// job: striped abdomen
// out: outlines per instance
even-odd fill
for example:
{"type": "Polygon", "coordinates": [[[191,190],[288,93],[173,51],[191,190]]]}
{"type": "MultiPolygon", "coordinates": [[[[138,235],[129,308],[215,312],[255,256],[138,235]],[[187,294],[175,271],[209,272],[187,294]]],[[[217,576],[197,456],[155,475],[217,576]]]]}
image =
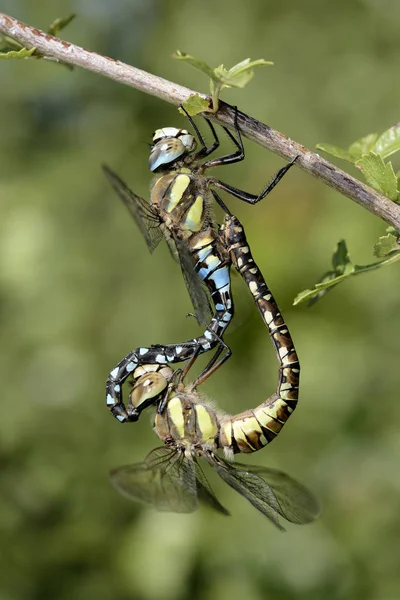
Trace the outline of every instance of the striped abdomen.
{"type": "Polygon", "coordinates": [[[253,452],[263,447],[274,439],[296,407],[298,399],[300,367],[298,357],[291,336],[278,307],[261,273],[252,256],[242,227],[237,219],[233,216],[227,215],[220,230],[234,265],[249,287],[262,318],[268,329],[271,340],[275,348],[279,364],[279,375],[276,393],[254,409],[248,410],[221,422],[219,442],[220,447],[230,449],[235,453],[242,452],[253,452]]]}

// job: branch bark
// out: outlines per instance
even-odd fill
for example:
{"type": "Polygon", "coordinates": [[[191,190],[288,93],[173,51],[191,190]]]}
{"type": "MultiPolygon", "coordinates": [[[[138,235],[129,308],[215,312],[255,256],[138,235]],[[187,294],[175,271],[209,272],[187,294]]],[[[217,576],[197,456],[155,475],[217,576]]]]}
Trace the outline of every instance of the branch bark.
{"type": "MultiPolygon", "coordinates": [[[[0,12],[0,32],[11,37],[28,49],[34,47],[41,56],[59,60],[74,66],[81,67],[89,71],[100,74],[116,81],[157,97],[165,101],[178,105],[197,92],[189,89],[116,60],[97,54],[65,41],[25,24],[10,16],[0,12]]],[[[296,165],[362,206],[400,231],[400,206],[309,150],[281,133],[239,111],[239,126],[244,136],[273,152],[288,160],[298,156],[296,165]]],[[[208,115],[213,121],[233,129],[234,108],[222,101],[218,113],[212,116],[208,115]]]]}

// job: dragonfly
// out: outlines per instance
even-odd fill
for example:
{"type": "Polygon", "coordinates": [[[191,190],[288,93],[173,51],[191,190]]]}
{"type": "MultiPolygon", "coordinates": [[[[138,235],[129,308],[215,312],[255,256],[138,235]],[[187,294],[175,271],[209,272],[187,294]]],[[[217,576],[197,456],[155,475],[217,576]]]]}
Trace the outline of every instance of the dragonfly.
{"type": "Polygon", "coordinates": [[[319,515],[319,505],[313,495],[299,483],[287,475],[274,469],[232,463],[235,454],[247,454],[260,450],[275,439],[295,409],[298,401],[300,366],[291,336],[277,305],[250,251],[243,228],[236,217],[227,215],[220,231],[233,263],[248,285],[276,351],[279,362],[277,391],[256,407],[232,416],[222,413],[202,399],[193,384],[184,385],[181,371],[161,364],[140,365],[135,369],[128,410],[132,420],[138,420],[142,412],[150,406],[157,406],[154,423],[155,433],[165,445],[150,452],[143,462],[118,468],[111,472],[111,481],[118,491],[129,498],[147,503],[162,511],[193,512],[198,506],[200,500],[223,514],[229,514],[216,498],[199,464],[199,459],[204,459],[219,476],[279,528],[283,529],[278,517],[300,524],[312,522],[319,515]]]}
{"type": "Polygon", "coordinates": [[[194,512],[202,502],[223,515],[231,514],[217,499],[203,471],[199,461],[203,459],[225,482],[247,500],[279,529],[284,530],[279,517],[296,524],[311,523],[318,516],[320,509],[317,500],[303,485],[281,471],[266,467],[233,463],[234,454],[255,452],[276,437],[290,413],[283,410],[276,393],[256,408],[234,416],[227,416],[211,406],[190,386],[185,386],[170,367],[158,367],[165,372],[152,370],[156,365],[147,365],[149,371],[138,377],[130,395],[131,404],[143,410],[144,406],[164,401],[164,393],[167,389],[167,398],[165,410],[155,413],[154,430],[164,445],[151,451],[143,462],[119,467],[110,472],[111,482],[118,492],[132,500],[148,504],[160,511],[183,513],[194,512]],[[225,456],[218,455],[221,450],[225,456]]]}
{"type": "Polygon", "coordinates": [[[122,422],[130,419],[123,406],[122,385],[138,364],[172,364],[188,360],[187,371],[198,355],[211,350],[217,346],[217,351],[198,377],[198,382],[206,380],[232,353],[223,340],[223,336],[234,315],[230,275],[231,259],[220,236],[220,230],[212,214],[212,197],[227,215],[231,213],[214,188],[221,189],[236,197],[253,204],[267,196],[294,163],[295,159],[280,169],[260,195],[253,195],[205,174],[208,169],[241,161],[245,156],[243,143],[238,122],[240,114],[235,111],[235,129],[237,138],[224,126],[225,132],[236,147],[236,152],[217,158],[208,158],[219,146],[219,139],[211,122],[205,119],[215,140],[208,148],[197,126],[189,115],[187,116],[197,136],[198,140],[186,130],[167,126],[154,132],[149,161],[150,170],[156,175],[151,187],[149,202],[136,194],[108,166],[102,166],[107,178],[132,215],[143,235],[150,251],[154,250],[161,239],[165,238],[173,256],[179,261],[198,321],[202,325],[209,323],[202,335],[182,343],[174,344],[154,344],[149,347],[138,348],[127,355],[110,372],[106,386],[107,403],[113,415],[122,422]]]}

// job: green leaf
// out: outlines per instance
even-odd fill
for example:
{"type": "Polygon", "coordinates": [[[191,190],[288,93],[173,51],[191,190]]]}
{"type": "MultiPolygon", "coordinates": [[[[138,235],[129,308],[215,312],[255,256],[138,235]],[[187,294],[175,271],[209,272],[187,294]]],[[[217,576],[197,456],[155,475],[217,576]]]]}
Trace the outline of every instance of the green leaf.
{"type": "Polygon", "coordinates": [[[383,159],[387,157],[400,150],[400,124],[396,124],[387,130],[379,137],[371,150],[381,155],[383,159]]]}
{"type": "Polygon", "coordinates": [[[220,93],[223,88],[232,87],[242,88],[251,80],[254,75],[254,68],[260,66],[272,65],[274,63],[259,59],[252,61],[248,58],[235,65],[230,69],[226,69],[222,64],[213,69],[205,62],[193,56],[187,54],[181,51],[177,50],[173,56],[175,59],[183,60],[204,73],[210,78],[210,88],[213,104],[211,112],[215,112],[218,110],[220,93]]]}
{"type": "Polygon", "coordinates": [[[351,144],[348,150],[349,153],[352,157],[354,162],[362,157],[362,155],[367,153],[372,150],[375,143],[379,135],[375,133],[371,133],[364,137],[351,144]]]}
{"type": "Polygon", "coordinates": [[[348,252],[347,246],[345,240],[341,240],[338,244],[336,249],[332,257],[332,265],[334,269],[335,276],[338,274],[349,274],[354,270],[354,266],[351,262],[348,252]]]}
{"type": "Polygon", "coordinates": [[[53,36],[57,36],[61,30],[65,28],[76,16],[76,14],[71,13],[73,14],[71,14],[64,18],[58,18],[56,19],[52,22],[47,30],[47,33],[53,36]]]}
{"type": "MultiPolygon", "coordinates": [[[[190,116],[194,116],[200,113],[205,112],[213,112],[210,106],[210,101],[206,98],[201,97],[197,94],[189,96],[189,97],[186,101],[182,103],[182,105],[190,116]]],[[[180,109],[179,109],[182,113],[184,112],[180,109]]]]}
{"type": "Polygon", "coordinates": [[[380,156],[374,152],[369,152],[356,162],[356,166],[362,171],[368,184],[378,191],[386,195],[390,199],[394,201],[398,199],[397,179],[390,162],[385,164],[381,156],[380,156]]]}
{"type": "Polygon", "coordinates": [[[197,58],[180,51],[181,50],[175,50],[177,51],[173,54],[173,58],[186,61],[187,63],[203,72],[212,79],[214,78],[214,70],[208,65],[203,61],[197,58]]]}
{"type": "Polygon", "coordinates": [[[264,66],[273,65],[273,63],[269,61],[265,61],[264,59],[260,59],[253,61],[249,58],[237,64],[228,70],[221,65],[214,69],[215,79],[221,82],[226,87],[234,87],[243,88],[251,80],[254,75],[253,69],[258,66],[264,66]]]}
{"type": "Polygon", "coordinates": [[[0,35],[0,52],[3,53],[7,53],[13,50],[18,50],[19,52],[19,50],[24,47],[18,42],[12,38],[8,36],[1,34],[0,35]]]}
{"type": "Polygon", "coordinates": [[[371,264],[362,266],[351,264],[347,249],[346,243],[343,239],[339,242],[332,258],[333,270],[327,272],[315,286],[312,290],[308,289],[301,292],[297,295],[294,301],[294,305],[307,301],[309,306],[313,304],[339,283],[353,276],[365,273],[400,260],[400,248],[399,244],[400,234],[396,232],[393,228],[387,228],[387,235],[380,238],[374,249],[375,254],[383,259],[371,264]]]}
{"type": "Polygon", "coordinates": [[[355,161],[351,155],[348,151],[339,147],[326,143],[317,143],[317,148],[331,155],[344,160],[345,160],[353,165],[355,161]]]}
{"type": "Polygon", "coordinates": [[[23,59],[31,57],[35,52],[36,48],[27,49],[25,48],[21,48],[21,50],[17,51],[11,51],[4,53],[0,52],[0,59],[23,59]]]}
{"type": "Polygon", "coordinates": [[[379,258],[382,258],[387,256],[394,251],[400,251],[399,242],[400,234],[395,231],[394,228],[391,227],[387,229],[387,235],[380,237],[378,243],[374,247],[374,255],[379,258]]]}

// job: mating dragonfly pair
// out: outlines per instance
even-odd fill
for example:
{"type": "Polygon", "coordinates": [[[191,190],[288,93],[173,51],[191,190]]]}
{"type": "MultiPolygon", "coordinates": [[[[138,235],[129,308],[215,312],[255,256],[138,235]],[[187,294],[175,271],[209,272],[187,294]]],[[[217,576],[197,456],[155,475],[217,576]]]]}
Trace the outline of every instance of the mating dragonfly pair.
{"type": "Polygon", "coordinates": [[[203,161],[219,147],[219,141],[212,123],[206,120],[214,139],[213,144],[207,148],[198,128],[187,114],[200,143],[200,149],[196,152],[196,139],[186,131],[169,127],[155,131],[150,156],[150,170],[158,175],[152,186],[150,203],[133,193],[115,173],[105,166],[105,174],[134,217],[151,251],[165,238],[174,257],[178,259],[200,324],[204,326],[210,312],[210,297],[213,304],[213,314],[202,336],[179,344],[154,345],[132,351],[111,371],[107,381],[107,406],[120,422],[136,421],[144,409],[151,405],[156,407],[155,432],[165,445],[151,452],[143,463],[120,468],[112,472],[111,478],[117,489],[129,497],[149,503],[161,510],[188,512],[196,510],[199,498],[224,514],[229,514],[215,497],[197,461],[202,456],[221,477],[278,526],[278,514],[295,523],[305,523],[315,519],[319,508],[312,495],[297,482],[277,470],[231,464],[234,454],[253,452],[263,447],[275,438],[297,405],[300,367],[292,340],[275,301],[252,257],[242,225],[230,212],[214,188],[221,189],[236,197],[253,204],[265,197],[275,186],[295,161],[282,168],[259,196],[252,195],[206,175],[207,169],[244,160],[244,150],[236,110],[235,117],[236,139],[227,128],[223,128],[237,149],[230,155],[203,161]],[[197,389],[232,353],[222,338],[233,316],[230,276],[231,264],[239,272],[251,292],[275,348],[279,363],[278,391],[256,408],[231,417],[224,416],[206,404],[197,393],[197,389]],[[216,352],[205,368],[192,384],[184,385],[184,379],[197,356],[216,347],[216,352]],[[224,223],[218,227],[212,216],[212,196],[225,213],[224,223]],[[122,386],[130,376],[133,383],[127,407],[123,401],[122,386]],[[168,365],[188,360],[185,370],[173,371],[168,365]],[[217,455],[218,449],[223,451],[225,459],[217,455]]]}

